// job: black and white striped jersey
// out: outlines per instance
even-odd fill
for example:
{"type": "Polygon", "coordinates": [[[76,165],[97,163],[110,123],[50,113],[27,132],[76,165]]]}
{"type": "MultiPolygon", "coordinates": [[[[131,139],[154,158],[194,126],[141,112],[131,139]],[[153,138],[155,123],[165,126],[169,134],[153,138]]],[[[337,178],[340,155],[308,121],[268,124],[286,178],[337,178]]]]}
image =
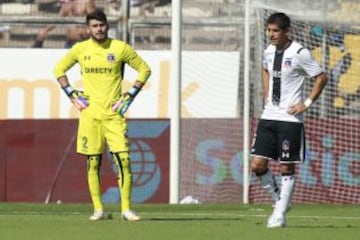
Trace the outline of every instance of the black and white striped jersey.
{"type": "Polygon", "coordinates": [[[263,64],[263,68],[269,72],[269,89],[263,112],[261,118],[263,119],[284,121],[297,122],[302,122],[303,120],[302,114],[300,115],[294,116],[287,113],[288,107],[297,103],[303,102],[303,88],[305,77],[313,78],[324,71],[321,67],[313,58],[310,51],[298,43],[293,41],[287,48],[281,51],[277,51],[275,45],[270,45],[264,50],[263,64]]]}

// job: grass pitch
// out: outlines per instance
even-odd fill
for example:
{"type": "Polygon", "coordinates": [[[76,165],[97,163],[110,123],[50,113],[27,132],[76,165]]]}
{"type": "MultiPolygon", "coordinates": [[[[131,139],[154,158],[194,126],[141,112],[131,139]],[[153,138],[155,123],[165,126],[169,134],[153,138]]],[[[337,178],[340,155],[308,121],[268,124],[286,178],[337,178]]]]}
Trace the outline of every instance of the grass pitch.
{"type": "Polygon", "coordinates": [[[273,239],[278,240],[299,240],[314,239],[319,240],[358,239],[360,232],[360,207],[356,205],[306,205],[294,204],[292,209],[288,214],[287,219],[288,227],[284,228],[266,229],[266,221],[272,210],[269,205],[218,204],[214,205],[203,204],[199,205],[134,205],[134,209],[143,219],[139,222],[125,222],[121,220],[118,205],[106,205],[106,212],[110,218],[97,222],[92,222],[87,219],[92,214],[92,208],[90,204],[46,204],[0,203],[0,240],[96,240],[121,240],[226,240],[230,239],[253,240],[273,239]]]}

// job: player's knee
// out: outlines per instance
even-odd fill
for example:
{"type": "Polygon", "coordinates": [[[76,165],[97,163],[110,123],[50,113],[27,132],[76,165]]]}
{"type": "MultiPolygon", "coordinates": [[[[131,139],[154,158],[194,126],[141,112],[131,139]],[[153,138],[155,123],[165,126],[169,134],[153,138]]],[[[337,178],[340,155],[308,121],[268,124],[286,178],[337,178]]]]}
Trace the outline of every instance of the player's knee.
{"type": "Polygon", "coordinates": [[[267,160],[262,159],[258,158],[253,158],[251,162],[251,172],[256,173],[254,174],[258,175],[267,171],[268,167],[267,160]]]}
{"type": "Polygon", "coordinates": [[[88,167],[88,171],[90,172],[92,171],[96,171],[96,172],[100,169],[101,163],[101,156],[99,155],[90,155],[92,156],[88,156],[87,163],[88,167]]]}
{"type": "Polygon", "coordinates": [[[114,161],[116,161],[116,164],[119,166],[120,170],[125,171],[130,168],[130,156],[128,152],[119,152],[117,153],[113,153],[114,161]]]}

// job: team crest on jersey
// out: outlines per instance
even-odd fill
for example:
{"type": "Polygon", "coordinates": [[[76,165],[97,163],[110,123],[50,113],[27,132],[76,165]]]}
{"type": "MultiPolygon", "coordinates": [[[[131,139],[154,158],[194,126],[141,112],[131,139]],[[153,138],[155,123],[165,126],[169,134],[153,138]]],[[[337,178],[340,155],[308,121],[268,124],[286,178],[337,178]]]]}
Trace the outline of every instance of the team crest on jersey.
{"type": "Polygon", "coordinates": [[[110,62],[114,62],[115,60],[115,55],[113,53],[109,53],[107,56],[107,61],[110,62]]]}
{"type": "Polygon", "coordinates": [[[290,58],[285,58],[284,61],[284,67],[291,67],[292,63],[292,59],[290,58]]]}

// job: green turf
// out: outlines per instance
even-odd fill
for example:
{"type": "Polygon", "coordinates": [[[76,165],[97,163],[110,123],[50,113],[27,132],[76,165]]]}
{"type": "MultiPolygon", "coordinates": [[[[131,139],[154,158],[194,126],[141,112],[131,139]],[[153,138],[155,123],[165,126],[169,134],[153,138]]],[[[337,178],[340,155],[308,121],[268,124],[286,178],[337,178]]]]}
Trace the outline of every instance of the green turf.
{"type": "Polygon", "coordinates": [[[210,205],[206,204],[196,205],[134,205],[134,209],[142,216],[142,221],[133,223],[121,221],[117,205],[106,205],[106,211],[112,215],[111,219],[91,223],[88,218],[91,213],[91,206],[87,204],[48,204],[0,203],[0,239],[5,240],[73,240],[90,240],[94,239],[109,240],[113,239],[122,240],[188,240],[225,240],[229,239],[250,240],[306,240],[359,239],[360,229],[360,207],[356,205],[305,205],[295,204],[287,217],[288,227],[279,229],[266,229],[267,216],[271,213],[271,207],[267,205],[246,205],[238,204],[210,205]]]}

